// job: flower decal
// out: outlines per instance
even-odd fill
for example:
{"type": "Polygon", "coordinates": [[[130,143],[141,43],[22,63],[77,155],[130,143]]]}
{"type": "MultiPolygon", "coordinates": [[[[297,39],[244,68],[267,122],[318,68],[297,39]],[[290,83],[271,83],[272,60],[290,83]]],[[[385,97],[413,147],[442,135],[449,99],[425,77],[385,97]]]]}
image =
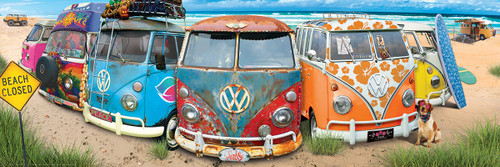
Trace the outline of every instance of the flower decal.
{"type": "Polygon", "coordinates": [[[323,25],[322,27],[327,30],[331,30],[332,28],[332,26],[331,25],[327,23],[328,24],[323,25]]]}
{"type": "Polygon", "coordinates": [[[372,64],[372,63],[364,61],[365,62],[362,62],[354,68],[353,72],[356,74],[356,80],[362,84],[367,84],[368,82],[369,77],[374,74],[379,72],[379,69],[372,64]]]}
{"type": "Polygon", "coordinates": [[[376,111],[376,116],[378,120],[380,120],[382,115],[381,114],[379,111],[376,111]]]}
{"type": "Polygon", "coordinates": [[[360,93],[364,92],[363,91],[363,89],[359,86],[358,85],[355,89],[360,93]]]}
{"type": "Polygon", "coordinates": [[[401,82],[401,81],[404,77],[409,71],[409,69],[407,69],[402,65],[397,65],[397,67],[393,69],[392,69],[391,73],[393,76],[394,81],[397,82],[401,82]]]}
{"type": "Polygon", "coordinates": [[[392,25],[388,28],[393,29],[397,29],[399,27],[396,25],[392,25]]]}
{"type": "Polygon", "coordinates": [[[404,63],[408,63],[409,61],[409,59],[408,58],[400,60],[404,63]]]}
{"type": "Polygon", "coordinates": [[[345,74],[349,73],[349,68],[347,67],[343,67],[342,70],[343,73],[345,74]]]}
{"type": "Polygon", "coordinates": [[[385,21],[385,24],[388,25],[392,25],[394,23],[391,21],[385,21]]]}
{"type": "Polygon", "coordinates": [[[371,106],[373,106],[373,107],[378,105],[378,104],[377,100],[372,100],[371,104],[370,102],[371,106]]]}
{"type": "Polygon", "coordinates": [[[371,29],[367,24],[361,21],[355,21],[352,25],[348,26],[347,30],[348,29],[349,30],[358,30],[367,29],[371,29]]]}
{"type": "Polygon", "coordinates": [[[345,75],[341,77],[342,80],[346,82],[350,85],[353,86],[355,84],[354,80],[349,77],[350,76],[345,75]]]}
{"type": "Polygon", "coordinates": [[[347,22],[347,19],[340,19],[337,21],[341,24],[343,24],[347,22]]]}
{"type": "Polygon", "coordinates": [[[344,30],[340,27],[337,27],[333,30],[339,31],[340,30],[344,30]]]}
{"type": "Polygon", "coordinates": [[[386,62],[384,62],[380,64],[380,67],[382,71],[386,71],[390,70],[390,64],[386,62]]]}
{"type": "Polygon", "coordinates": [[[388,100],[392,95],[396,89],[396,87],[389,87],[388,90],[387,94],[382,97],[378,100],[380,100],[380,106],[383,108],[385,108],[387,104],[388,100]]]}
{"type": "Polygon", "coordinates": [[[400,62],[400,60],[398,59],[394,60],[393,59],[393,64],[396,65],[398,65],[400,62]]]}
{"type": "Polygon", "coordinates": [[[338,72],[339,66],[338,65],[334,63],[331,63],[327,66],[329,71],[334,75],[336,75],[338,72]]]}
{"type": "Polygon", "coordinates": [[[383,28],[383,24],[379,23],[381,22],[375,22],[377,23],[373,24],[373,28],[376,29],[382,29],[383,28]]]}

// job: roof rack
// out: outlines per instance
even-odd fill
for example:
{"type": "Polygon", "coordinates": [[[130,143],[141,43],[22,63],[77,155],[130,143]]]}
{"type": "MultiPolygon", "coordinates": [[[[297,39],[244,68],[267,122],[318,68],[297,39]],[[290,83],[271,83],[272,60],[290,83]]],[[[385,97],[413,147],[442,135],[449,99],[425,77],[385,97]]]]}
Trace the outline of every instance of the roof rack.
{"type": "Polygon", "coordinates": [[[330,20],[347,19],[370,19],[370,15],[365,13],[359,13],[353,12],[347,13],[347,12],[345,13],[323,13],[323,20],[330,20]]]}
{"type": "Polygon", "coordinates": [[[182,0],[111,0],[109,4],[106,5],[106,9],[101,16],[104,18],[110,18],[127,19],[132,16],[153,17],[166,17],[176,19],[181,19],[185,18],[185,14],[186,10],[182,5],[182,0]]]}

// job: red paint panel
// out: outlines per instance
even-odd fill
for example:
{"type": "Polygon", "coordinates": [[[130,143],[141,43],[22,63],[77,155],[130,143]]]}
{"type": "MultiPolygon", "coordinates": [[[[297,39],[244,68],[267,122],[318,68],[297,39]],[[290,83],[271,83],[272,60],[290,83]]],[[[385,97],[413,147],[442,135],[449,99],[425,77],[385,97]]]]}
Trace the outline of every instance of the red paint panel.
{"type": "MultiPolygon", "coordinates": [[[[177,105],[179,121],[178,127],[182,127],[195,132],[201,131],[203,134],[207,134],[221,136],[227,136],[227,132],[225,130],[222,123],[218,117],[212,109],[199,97],[188,87],[182,82],[178,79],[176,79],[177,83],[176,93],[177,99],[177,105]],[[182,106],[187,103],[193,104],[198,110],[200,114],[200,120],[196,123],[192,124],[186,121],[181,114],[182,106]],[[188,89],[189,93],[189,98],[183,99],[179,94],[179,89],[184,88],[188,89]]],[[[183,135],[194,140],[194,136],[189,135],[185,133],[183,135]]],[[[216,143],[216,141],[206,139],[205,142],[210,143],[216,143]]]]}
{"type": "MultiPolygon", "coordinates": [[[[243,137],[260,137],[258,132],[258,128],[262,125],[267,125],[271,127],[271,135],[276,135],[292,131],[298,136],[301,117],[300,111],[300,107],[301,87],[301,83],[299,82],[282,92],[274,99],[265,106],[261,110],[246,126],[242,134],[243,137]],[[286,107],[290,108],[294,112],[294,116],[293,120],[291,124],[285,127],[280,128],[275,126],[272,121],[272,115],[278,108],[286,107]],[[297,100],[292,103],[287,102],[285,98],[286,94],[290,91],[294,91],[297,95],[297,100]]],[[[292,140],[292,137],[285,137],[285,138],[274,140],[274,144],[277,144],[292,140]]],[[[264,145],[264,142],[253,142],[254,145],[264,145]]]]}

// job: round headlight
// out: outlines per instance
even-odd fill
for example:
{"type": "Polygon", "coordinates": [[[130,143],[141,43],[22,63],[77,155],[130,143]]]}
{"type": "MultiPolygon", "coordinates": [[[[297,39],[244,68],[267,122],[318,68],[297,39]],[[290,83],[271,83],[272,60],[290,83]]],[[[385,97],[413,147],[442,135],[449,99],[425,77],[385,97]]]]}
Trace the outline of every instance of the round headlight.
{"type": "Polygon", "coordinates": [[[184,99],[188,97],[189,95],[189,91],[184,87],[182,87],[179,91],[180,98],[181,97],[184,99]]]}
{"type": "Polygon", "coordinates": [[[292,122],[293,118],[293,112],[291,109],[287,108],[280,108],[273,113],[272,118],[273,124],[278,127],[283,127],[287,126],[292,122]]]}
{"type": "Polygon", "coordinates": [[[404,93],[403,95],[402,102],[405,107],[409,107],[414,103],[415,99],[414,93],[413,90],[409,89],[407,89],[404,93]]]}
{"type": "Polygon", "coordinates": [[[64,83],[64,87],[68,90],[70,90],[72,88],[73,84],[73,83],[72,79],[68,77],[68,78],[65,79],[64,83]]]}
{"type": "Polygon", "coordinates": [[[123,107],[124,108],[128,111],[134,111],[137,107],[137,98],[133,95],[129,93],[128,93],[124,95],[123,95],[121,99],[121,103],[123,107]]]}
{"type": "Polygon", "coordinates": [[[200,115],[198,111],[194,105],[187,103],[185,104],[184,104],[181,110],[182,117],[187,121],[190,123],[195,123],[199,121],[200,115]]]}
{"type": "Polygon", "coordinates": [[[271,133],[271,129],[270,126],[266,125],[262,125],[258,128],[258,132],[261,137],[265,137],[271,133]]]}
{"type": "Polygon", "coordinates": [[[140,82],[136,82],[134,83],[133,84],[133,90],[137,92],[138,92],[142,91],[143,87],[142,83],[140,82]]]}
{"type": "Polygon", "coordinates": [[[294,92],[293,91],[289,91],[286,95],[285,97],[287,102],[291,103],[295,102],[297,98],[297,94],[294,92]]]}
{"type": "Polygon", "coordinates": [[[340,96],[336,98],[335,99],[333,103],[333,107],[335,111],[339,114],[343,115],[348,113],[352,108],[352,103],[350,99],[346,96],[340,96]]]}
{"type": "Polygon", "coordinates": [[[438,87],[440,82],[440,78],[436,75],[434,75],[431,79],[431,85],[433,88],[437,88],[438,87]]]}

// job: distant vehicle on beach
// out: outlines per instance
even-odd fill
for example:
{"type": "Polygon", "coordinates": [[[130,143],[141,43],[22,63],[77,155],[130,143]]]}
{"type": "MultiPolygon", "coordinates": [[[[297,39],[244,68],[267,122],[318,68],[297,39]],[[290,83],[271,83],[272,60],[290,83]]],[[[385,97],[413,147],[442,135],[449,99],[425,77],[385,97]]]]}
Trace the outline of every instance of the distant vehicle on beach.
{"type": "Polygon", "coordinates": [[[56,20],[41,20],[34,26],[32,30],[23,43],[22,48],[22,54],[18,64],[22,67],[29,72],[35,71],[37,62],[42,55],[44,51],[48,41],[50,35],[56,20]]]}
{"type": "Polygon", "coordinates": [[[464,34],[476,40],[484,40],[495,36],[496,35],[496,31],[493,27],[491,23],[491,21],[478,19],[474,18],[469,18],[471,19],[467,19],[457,20],[454,22],[458,23],[462,23],[461,26],[460,33],[464,34]]]}
{"type": "Polygon", "coordinates": [[[9,14],[2,20],[5,22],[7,22],[8,26],[13,26],[14,24],[18,24],[23,26],[27,26],[28,22],[27,19],[27,15],[25,14],[9,14]]]}

